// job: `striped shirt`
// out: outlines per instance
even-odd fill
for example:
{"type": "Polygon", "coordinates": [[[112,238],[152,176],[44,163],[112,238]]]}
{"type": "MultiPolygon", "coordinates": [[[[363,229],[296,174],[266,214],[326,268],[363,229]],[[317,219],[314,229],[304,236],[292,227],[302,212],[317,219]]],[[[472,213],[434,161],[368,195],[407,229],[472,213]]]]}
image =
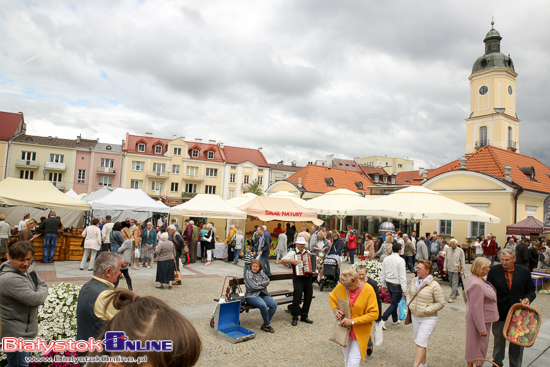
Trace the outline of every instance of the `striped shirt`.
{"type": "Polygon", "coordinates": [[[254,257],[253,253],[249,252],[246,252],[244,256],[244,260],[245,264],[250,264],[251,262],[254,258],[254,257]]]}

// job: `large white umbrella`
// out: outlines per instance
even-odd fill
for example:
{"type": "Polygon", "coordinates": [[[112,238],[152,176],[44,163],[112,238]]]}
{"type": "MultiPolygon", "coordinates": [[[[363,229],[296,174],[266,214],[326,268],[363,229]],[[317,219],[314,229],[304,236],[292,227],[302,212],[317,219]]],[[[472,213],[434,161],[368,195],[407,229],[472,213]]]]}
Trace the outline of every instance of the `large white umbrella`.
{"type": "Polygon", "coordinates": [[[365,215],[362,208],[372,199],[369,194],[368,199],[363,197],[359,194],[350,190],[344,189],[336,189],[313,199],[305,201],[304,207],[314,210],[319,214],[324,215],[350,216],[357,215],[365,215]]]}
{"type": "Polygon", "coordinates": [[[361,209],[362,215],[386,217],[401,219],[420,220],[425,219],[458,220],[493,223],[500,223],[500,218],[470,206],[448,198],[437,192],[420,186],[410,186],[386,196],[382,196],[376,200],[368,201],[361,209]]]}
{"type": "Polygon", "coordinates": [[[232,206],[225,201],[218,195],[202,194],[197,194],[194,198],[178,206],[172,207],[170,214],[172,215],[201,217],[214,218],[241,219],[246,219],[247,215],[244,211],[238,209],[232,206]]]}
{"type": "Polygon", "coordinates": [[[286,198],[290,199],[297,203],[299,205],[307,208],[306,203],[307,201],[302,199],[296,195],[287,191],[279,191],[268,195],[269,197],[286,198]]]}
{"type": "Polygon", "coordinates": [[[235,197],[231,199],[226,200],[226,202],[234,207],[237,207],[246,203],[254,199],[257,195],[253,193],[246,193],[235,197]]]}

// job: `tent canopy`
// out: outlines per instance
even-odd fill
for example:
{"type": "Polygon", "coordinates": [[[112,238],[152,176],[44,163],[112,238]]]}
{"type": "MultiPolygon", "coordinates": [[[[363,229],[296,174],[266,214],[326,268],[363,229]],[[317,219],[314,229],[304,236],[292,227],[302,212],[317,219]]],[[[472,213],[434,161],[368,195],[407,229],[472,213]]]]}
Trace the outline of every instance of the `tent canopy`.
{"type": "Polygon", "coordinates": [[[286,198],[269,197],[261,196],[256,196],[255,198],[236,208],[243,210],[250,216],[254,216],[258,218],[262,221],[269,221],[274,220],[290,222],[307,222],[311,221],[316,224],[322,224],[324,221],[317,219],[316,212],[305,208],[299,205],[290,199],[286,198]]]}
{"type": "Polygon", "coordinates": [[[110,193],[92,202],[92,210],[113,210],[122,211],[129,210],[137,212],[163,213],[167,214],[170,213],[170,208],[162,203],[154,200],[141,190],[136,189],[117,188],[110,193]]]}
{"type": "Polygon", "coordinates": [[[65,195],[66,195],[73,198],[77,199],[81,199],[81,197],[72,189],[65,193],[65,195]]]}
{"type": "Polygon", "coordinates": [[[462,220],[479,222],[500,223],[500,218],[470,206],[448,198],[437,192],[420,186],[412,186],[396,191],[389,195],[367,202],[363,208],[363,215],[387,217],[402,219],[420,220],[425,219],[458,220],[462,220]]]}
{"type": "Polygon", "coordinates": [[[506,227],[506,234],[531,234],[542,233],[544,229],[544,224],[540,221],[535,218],[531,217],[527,217],[527,218],[521,221],[506,227]]]}
{"type": "Polygon", "coordinates": [[[237,207],[242,205],[250,201],[257,196],[256,194],[252,193],[246,193],[241,195],[240,195],[226,201],[226,202],[234,207],[237,207]]]}
{"type": "Polygon", "coordinates": [[[344,189],[337,189],[305,202],[304,207],[314,210],[319,214],[324,215],[335,215],[339,216],[358,215],[364,215],[364,214],[361,208],[367,204],[371,200],[375,198],[375,196],[368,198],[364,198],[359,194],[350,190],[344,189]]]}
{"type": "Polygon", "coordinates": [[[86,211],[90,209],[90,205],[85,201],[68,196],[60,191],[49,181],[26,180],[8,177],[0,182],[0,204],[20,206],[56,209],[64,209],[86,211]]]}
{"type": "Polygon", "coordinates": [[[114,191],[117,188],[111,187],[104,187],[87,195],[81,199],[91,203],[95,200],[102,198],[107,195],[114,191]]]}
{"type": "Polygon", "coordinates": [[[247,215],[244,211],[238,209],[229,204],[218,195],[202,194],[197,194],[195,197],[183,204],[171,208],[170,215],[191,216],[213,218],[242,219],[246,219],[247,215]]]}
{"type": "Polygon", "coordinates": [[[292,200],[301,206],[307,208],[306,203],[308,202],[305,200],[300,198],[296,195],[287,191],[280,191],[267,195],[270,197],[287,198],[292,200]]]}

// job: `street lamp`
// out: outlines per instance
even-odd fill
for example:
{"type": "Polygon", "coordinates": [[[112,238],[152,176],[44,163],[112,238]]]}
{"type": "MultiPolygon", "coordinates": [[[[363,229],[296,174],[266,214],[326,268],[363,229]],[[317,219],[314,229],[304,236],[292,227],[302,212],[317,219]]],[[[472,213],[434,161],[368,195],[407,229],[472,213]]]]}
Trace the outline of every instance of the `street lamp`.
{"type": "Polygon", "coordinates": [[[45,179],[47,171],[45,168],[43,171],[43,179],[45,182],[45,179]]]}

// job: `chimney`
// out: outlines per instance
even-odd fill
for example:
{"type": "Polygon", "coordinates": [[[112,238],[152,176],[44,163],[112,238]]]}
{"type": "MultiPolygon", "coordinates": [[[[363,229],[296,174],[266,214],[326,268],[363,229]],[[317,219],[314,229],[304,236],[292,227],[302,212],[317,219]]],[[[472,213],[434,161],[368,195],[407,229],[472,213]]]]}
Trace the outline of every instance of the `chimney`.
{"type": "Polygon", "coordinates": [[[48,136],[48,140],[49,138],[50,140],[54,138],[52,136],[48,136]]]}
{"type": "Polygon", "coordinates": [[[460,168],[458,169],[463,170],[467,170],[466,166],[465,165],[467,161],[467,158],[463,156],[464,157],[459,158],[460,168]]]}
{"type": "MultiPolygon", "coordinates": [[[[297,162],[295,160],[291,162],[292,167],[296,167],[297,162]]],[[[281,163],[282,165],[282,160],[281,163]]]]}
{"type": "Polygon", "coordinates": [[[177,135],[175,134],[173,134],[173,139],[174,141],[177,137],[177,135]]]}
{"type": "Polygon", "coordinates": [[[145,136],[149,137],[153,137],[153,133],[149,132],[147,132],[146,131],[145,136]]]}
{"type": "Polygon", "coordinates": [[[80,143],[81,141],[81,134],[79,134],[76,139],[76,143],[80,143]]]}
{"type": "Polygon", "coordinates": [[[202,142],[202,139],[200,138],[195,138],[195,142],[202,142]]]}
{"type": "Polygon", "coordinates": [[[505,174],[504,180],[506,180],[508,182],[512,182],[512,180],[510,176],[511,171],[511,167],[508,165],[504,168],[505,174]]]}
{"type": "Polygon", "coordinates": [[[220,142],[219,145],[222,150],[224,147],[224,143],[222,142],[220,142]]]}
{"type": "Polygon", "coordinates": [[[125,143],[125,139],[122,139],[122,145],[124,148],[125,143]]]}
{"type": "Polygon", "coordinates": [[[298,181],[298,187],[301,188],[302,188],[302,183],[301,185],[302,179],[303,178],[299,178],[298,181]]]}
{"type": "Polygon", "coordinates": [[[260,147],[258,149],[261,153],[263,149],[263,147],[260,147]]]}
{"type": "Polygon", "coordinates": [[[422,167],[419,168],[419,173],[417,174],[421,175],[422,175],[422,174],[424,170],[424,168],[422,167]]]}
{"type": "Polygon", "coordinates": [[[284,161],[282,159],[281,161],[276,164],[284,165],[284,161]]]}
{"type": "Polygon", "coordinates": [[[428,174],[428,171],[426,170],[424,170],[422,174],[423,176],[422,184],[423,183],[427,181],[428,174]]]}
{"type": "Polygon", "coordinates": [[[332,167],[333,164],[334,154],[331,154],[326,156],[326,162],[328,167],[332,167]]]}

